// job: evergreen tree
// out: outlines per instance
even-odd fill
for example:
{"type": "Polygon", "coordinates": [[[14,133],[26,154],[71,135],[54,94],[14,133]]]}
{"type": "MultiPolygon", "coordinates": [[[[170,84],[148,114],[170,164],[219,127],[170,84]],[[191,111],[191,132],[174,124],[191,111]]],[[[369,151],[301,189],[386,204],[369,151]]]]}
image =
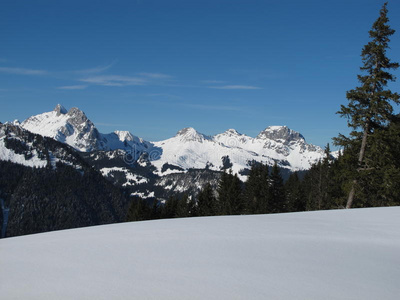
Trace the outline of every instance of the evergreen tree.
{"type": "Polygon", "coordinates": [[[240,214],[245,212],[245,208],[242,190],[242,183],[238,177],[237,174],[233,175],[231,169],[228,173],[224,172],[221,176],[218,186],[218,191],[217,189],[218,197],[218,214],[223,215],[240,214]]]}
{"type": "Polygon", "coordinates": [[[285,212],[287,208],[284,188],[283,181],[278,165],[275,163],[271,171],[270,180],[270,185],[269,189],[270,199],[271,199],[270,204],[268,208],[268,212],[276,213],[285,212]]]}
{"type": "Polygon", "coordinates": [[[187,207],[188,215],[191,217],[195,217],[199,215],[198,208],[198,204],[196,202],[196,198],[192,196],[190,200],[189,199],[187,207]]]}
{"type": "Polygon", "coordinates": [[[268,204],[269,194],[269,175],[268,166],[262,164],[254,163],[251,168],[248,178],[245,184],[244,197],[246,212],[250,214],[266,213],[268,204]]]}
{"type": "Polygon", "coordinates": [[[208,182],[200,192],[199,191],[197,205],[198,203],[198,214],[201,216],[211,216],[216,215],[217,211],[216,204],[216,199],[214,195],[214,191],[209,183],[208,182]]]}
{"type": "Polygon", "coordinates": [[[373,146],[375,130],[386,127],[393,116],[393,110],[392,103],[399,104],[399,95],[390,91],[386,88],[389,81],[394,81],[395,77],[386,70],[397,69],[400,64],[392,62],[387,58],[386,53],[390,41],[389,37],[394,34],[395,30],[391,29],[387,24],[389,20],[387,16],[387,3],[385,3],[380,11],[380,16],[374,23],[369,33],[371,40],[362,50],[362,57],[363,65],[360,69],[368,74],[358,76],[361,85],[352,90],[348,91],[346,96],[349,101],[347,106],[342,105],[339,114],[348,119],[348,126],[353,129],[348,138],[342,135],[335,139],[335,143],[347,147],[358,147],[356,171],[353,177],[347,201],[346,208],[351,208],[357,187],[365,188],[366,186],[361,184],[368,182],[369,172],[375,168],[371,153],[377,147],[373,146]]]}
{"type": "Polygon", "coordinates": [[[365,193],[369,198],[368,206],[379,206],[398,205],[400,202],[400,160],[399,156],[400,146],[400,120],[399,116],[392,117],[392,119],[388,127],[376,130],[374,135],[370,138],[373,142],[370,149],[371,155],[370,159],[374,161],[374,169],[368,172],[368,178],[362,177],[361,180],[366,180],[363,183],[365,193]]]}
{"type": "Polygon", "coordinates": [[[330,152],[330,147],[328,143],[325,149],[325,156],[311,167],[307,172],[304,177],[302,185],[304,189],[306,202],[306,210],[315,210],[330,209],[339,207],[336,198],[341,196],[341,181],[338,179],[343,179],[342,170],[338,170],[339,165],[337,164],[337,160],[334,160],[330,152]]]}
{"type": "Polygon", "coordinates": [[[218,198],[217,210],[219,215],[228,215],[231,210],[230,195],[230,191],[232,178],[232,172],[230,169],[230,173],[223,172],[219,181],[217,190],[218,198]]]}
{"type": "Polygon", "coordinates": [[[242,192],[242,183],[240,179],[238,178],[237,174],[230,176],[230,184],[228,192],[228,198],[230,203],[229,207],[230,209],[231,210],[226,213],[231,214],[240,214],[244,213],[245,209],[242,192]]]}
{"type": "Polygon", "coordinates": [[[306,210],[306,198],[304,190],[302,183],[299,178],[297,172],[293,172],[289,177],[285,184],[285,193],[287,201],[287,211],[291,212],[304,211],[306,210]]]}
{"type": "Polygon", "coordinates": [[[180,218],[187,217],[189,216],[188,207],[188,196],[189,195],[185,194],[180,198],[178,198],[175,215],[175,217],[180,218]]]}
{"type": "Polygon", "coordinates": [[[179,199],[175,196],[170,196],[168,200],[166,201],[161,210],[161,218],[175,218],[176,216],[176,215],[178,204],[179,199]]]}

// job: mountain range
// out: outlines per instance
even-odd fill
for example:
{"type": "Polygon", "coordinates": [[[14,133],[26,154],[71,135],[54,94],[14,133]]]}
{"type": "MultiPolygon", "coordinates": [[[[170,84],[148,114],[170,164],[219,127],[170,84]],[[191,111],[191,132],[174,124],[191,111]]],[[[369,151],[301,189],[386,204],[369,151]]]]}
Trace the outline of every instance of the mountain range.
{"type": "Polygon", "coordinates": [[[30,117],[21,123],[17,121],[0,124],[0,198],[5,199],[5,207],[10,213],[7,230],[7,236],[123,221],[130,201],[138,196],[154,203],[154,198],[164,202],[171,196],[186,194],[193,198],[207,182],[216,188],[223,171],[231,170],[245,182],[252,164],[262,163],[270,165],[278,164],[284,178],[294,171],[305,171],[326,154],[321,148],[307,143],[301,134],[284,126],[269,126],[254,138],[240,133],[233,129],[211,136],[203,134],[190,127],[179,130],[175,136],[162,141],[150,142],[138,137],[127,131],[117,131],[106,134],[100,132],[83,111],[76,108],[66,109],[58,104],[54,110],[30,117]]]}
{"type": "MultiPolygon", "coordinates": [[[[308,169],[325,155],[323,148],[308,143],[301,134],[285,126],[270,126],[261,131],[255,138],[240,133],[234,129],[229,129],[222,133],[211,136],[201,133],[190,127],[179,130],[175,136],[165,140],[155,142],[147,141],[127,131],[116,131],[106,134],[99,132],[94,123],[78,108],[66,109],[59,104],[51,111],[29,117],[21,123],[17,121],[5,124],[15,126],[14,132],[27,131],[45,137],[51,138],[69,146],[75,151],[90,165],[99,171],[103,176],[119,186],[129,188],[131,194],[143,197],[151,197],[164,198],[171,194],[187,192],[196,193],[204,183],[209,182],[216,185],[221,171],[231,169],[233,173],[237,173],[241,180],[245,181],[252,165],[258,163],[270,165],[277,163],[284,177],[295,171],[303,171],[308,169]]],[[[52,161],[36,155],[39,150],[30,145],[29,155],[18,154],[4,146],[5,132],[0,135],[0,160],[5,160],[33,167],[43,167],[50,162],[54,165],[58,158],[52,154],[52,161]]],[[[63,159],[66,164],[73,165],[74,163],[63,159]]]]}
{"type": "Polygon", "coordinates": [[[137,161],[145,152],[151,164],[156,167],[157,175],[165,175],[170,173],[183,172],[189,169],[203,169],[207,168],[216,171],[223,170],[228,164],[233,172],[240,174],[242,181],[246,178],[242,174],[254,161],[271,165],[277,162],[280,167],[292,171],[307,170],[324,155],[324,151],[320,147],[309,144],[301,134],[284,126],[270,126],[263,130],[254,138],[240,133],[233,129],[229,129],[222,133],[212,136],[205,135],[190,127],[181,130],[173,137],[162,141],[154,142],[146,141],[126,131],[117,131],[106,134],[100,133],[95,126],[79,108],[66,109],[58,104],[53,111],[30,117],[20,124],[22,128],[37,134],[48,137],[69,145],[80,152],[113,151],[119,149],[130,155],[130,160],[137,161]],[[162,169],[167,164],[179,167],[172,169],[162,169]]]}

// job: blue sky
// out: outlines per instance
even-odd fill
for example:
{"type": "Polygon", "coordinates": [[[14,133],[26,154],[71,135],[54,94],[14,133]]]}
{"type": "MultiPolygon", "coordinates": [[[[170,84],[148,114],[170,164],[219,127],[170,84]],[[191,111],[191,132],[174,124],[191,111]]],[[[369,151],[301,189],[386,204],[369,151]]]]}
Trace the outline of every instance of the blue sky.
{"type": "MultiPolygon", "coordinates": [[[[68,109],[75,106],[83,110],[103,133],[127,129],[136,135],[152,141],[168,138],[184,127],[193,127],[203,133],[211,135],[233,128],[254,137],[268,125],[286,125],[303,134],[308,142],[324,147],[338,132],[347,133],[346,121],[335,114],[342,104],[347,104],[346,91],[358,85],[357,76],[361,62],[360,55],[363,45],[369,41],[368,33],[384,1],[370,0],[302,1],[206,0],[68,1],[5,1],[0,2],[0,121],[23,120],[29,116],[51,110],[60,102],[68,109]]],[[[390,26],[398,31],[392,38],[389,57],[400,62],[400,1],[389,1],[390,26]]],[[[400,92],[399,81],[390,85],[393,91],[400,92]]]]}

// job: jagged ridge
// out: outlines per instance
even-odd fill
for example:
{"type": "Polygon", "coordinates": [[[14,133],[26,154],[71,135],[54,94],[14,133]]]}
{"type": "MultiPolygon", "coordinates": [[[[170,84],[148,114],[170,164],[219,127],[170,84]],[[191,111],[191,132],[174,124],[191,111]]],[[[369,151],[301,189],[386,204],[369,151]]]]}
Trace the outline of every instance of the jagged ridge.
{"type": "MultiPolygon", "coordinates": [[[[229,129],[223,133],[211,136],[200,133],[191,127],[182,129],[172,138],[157,142],[148,142],[125,131],[118,131],[108,134],[101,134],[92,122],[86,117],[85,113],[77,108],[72,108],[68,111],[61,105],[57,105],[54,111],[30,117],[21,124],[22,127],[35,133],[50,137],[67,144],[82,152],[105,151],[121,149],[133,156],[135,162],[144,153],[146,153],[145,160],[142,156],[140,164],[146,164],[146,160],[157,168],[159,176],[179,171],[170,169],[162,171],[165,164],[175,165],[185,170],[192,168],[202,169],[207,168],[218,171],[224,168],[228,159],[234,172],[240,173],[249,168],[253,160],[271,165],[276,162],[282,167],[292,171],[308,169],[325,154],[320,147],[308,144],[301,134],[284,126],[270,126],[263,130],[254,138],[238,132],[234,129],[229,129]]],[[[242,179],[246,179],[243,174],[242,179]]]]}

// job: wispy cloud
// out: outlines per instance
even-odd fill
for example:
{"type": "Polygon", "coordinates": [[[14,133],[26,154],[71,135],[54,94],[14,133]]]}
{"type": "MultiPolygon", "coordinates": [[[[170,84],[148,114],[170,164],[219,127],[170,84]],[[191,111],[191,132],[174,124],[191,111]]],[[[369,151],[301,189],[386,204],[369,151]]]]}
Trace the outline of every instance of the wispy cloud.
{"type": "Polygon", "coordinates": [[[182,97],[171,94],[165,93],[154,93],[150,94],[146,94],[145,96],[150,97],[161,97],[173,99],[181,99],[182,97]]]}
{"type": "Polygon", "coordinates": [[[82,90],[87,88],[89,86],[85,85],[71,85],[69,86],[63,86],[57,87],[57,89],[68,90],[82,90]]]}
{"type": "Polygon", "coordinates": [[[114,66],[117,61],[115,61],[107,65],[102,66],[98,66],[93,68],[84,69],[76,71],[76,73],[83,74],[95,74],[103,72],[109,69],[113,66],[114,66]]]}
{"type": "Polygon", "coordinates": [[[145,79],[137,77],[133,77],[116,75],[104,75],[100,76],[94,76],[81,79],[79,80],[82,82],[105,86],[131,86],[144,85],[148,83],[149,82],[145,79]]]}
{"type": "Polygon", "coordinates": [[[195,104],[191,104],[186,103],[182,104],[179,104],[190,108],[206,110],[214,110],[233,111],[242,111],[243,108],[238,107],[234,106],[216,105],[211,105],[195,104]]]}
{"type": "Polygon", "coordinates": [[[49,72],[44,70],[31,69],[23,68],[4,67],[0,67],[0,72],[5,73],[11,74],[26,75],[44,75],[49,74],[49,72]]]}
{"type": "Polygon", "coordinates": [[[233,90],[254,90],[263,89],[260,87],[245,85],[225,85],[223,86],[209,86],[208,88],[216,89],[233,90]]]}
{"type": "Polygon", "coordinates": [[[153,73],[141,72],[143,73],[138,73],[138,75],[149,78],[154,79],[168,79],[173,78],[173,76],[165,74],[159,73],[153,73]]]}
{"type": "Polygon", "coordinates": [[[218,80],[204,80],[200,81],[201,83],[208,84],[221,84],[226,83],[226,81],[218,80]]]}

